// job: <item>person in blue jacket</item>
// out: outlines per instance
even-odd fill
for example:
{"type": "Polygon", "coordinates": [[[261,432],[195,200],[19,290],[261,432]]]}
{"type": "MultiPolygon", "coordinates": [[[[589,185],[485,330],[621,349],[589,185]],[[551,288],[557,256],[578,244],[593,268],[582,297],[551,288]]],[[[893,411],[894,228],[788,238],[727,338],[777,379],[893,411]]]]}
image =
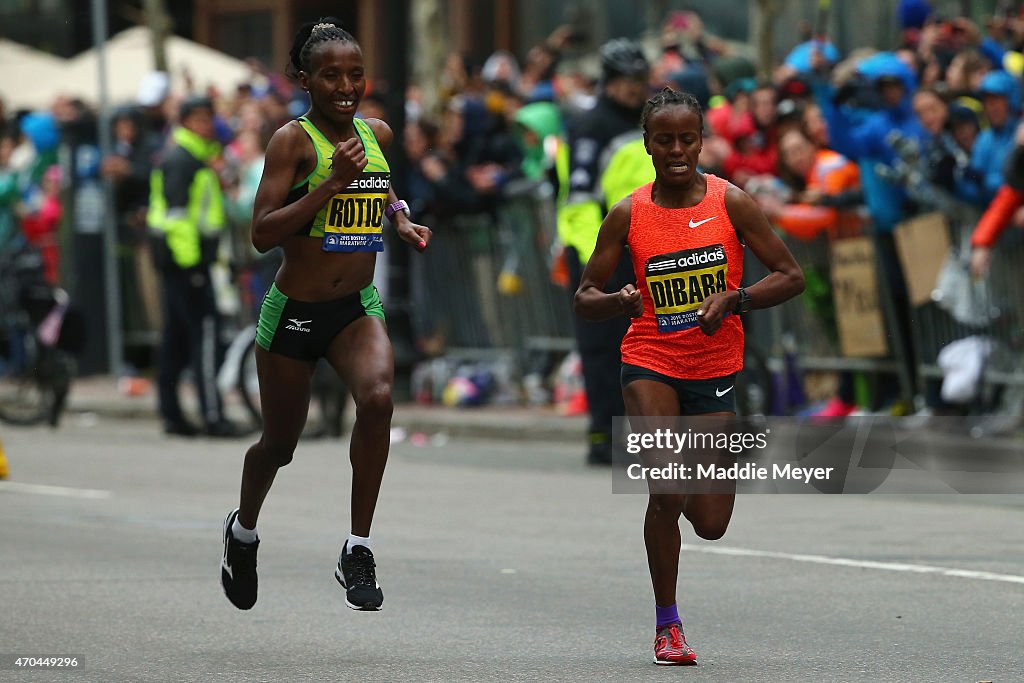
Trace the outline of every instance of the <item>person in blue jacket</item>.
{"type": "Polygon", "coordinates": [[[898,158],[891,141],[894,132],[905,138],[920,143],[930,137],[914,114],[911,102],[916,86],[916,78],[910,68],[892,53],[884,52],[865,59],[858,67],[858,72],[872,87],[878,108],[873,111],[855,107],[834,105],[832,89],[820,86],[816,90],[816,99],[828,124],[832,148],[860,165],[864,191],[869,211],[877,230],[888,234],[905,216],[906,195],[902,188],[888,180],[878,172],[878,164],[890,165],[898,158]]]}
{"type": "Polygon", "coordinates": [[[983,76],[979,89],[979,94],[988,126],[979,135],[972,150],[970,167],[975,171],[977,181],[966,180],[958,185],[957,194],[966,201],[982,208],[987,207],[1003,183],[1004,177],[1003,170],[1008,156],[1014,145],[1014,135],[1018,123],[1021,101],[1020,87],[1015,77],[1004,71],[992,71],[983,76]]]}

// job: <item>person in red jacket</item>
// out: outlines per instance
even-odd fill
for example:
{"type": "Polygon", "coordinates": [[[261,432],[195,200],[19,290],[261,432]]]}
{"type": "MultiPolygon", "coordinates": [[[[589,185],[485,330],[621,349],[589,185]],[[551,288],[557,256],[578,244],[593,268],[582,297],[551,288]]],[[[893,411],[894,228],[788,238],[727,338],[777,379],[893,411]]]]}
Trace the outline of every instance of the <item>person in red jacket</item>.
{"type": "Polygon", "coordinates": [[[776,125],[776,92],[770,84],[761,84],[754,89],[750,96],[750,117],[744,117],[734,122],[731,132],[734,140],[734,150],[723,166],[723,171],[734,182],[742,187],[753,176],[775,173],[778,155],[776,125]]]}
{"type": "Polygon", "coordinates": [[[1024,123],[1017,130],[1015,136],[1015,147],[1008,157],[1004,173],[1005,181],[979,221],[971,237],[971,273],[976,277],[985,277],[991,264],[992,250],[1001,235],[1011,223],[1019,227],[1024,227],[1024,212],[1019,211],[1024,205],[1024,123]]]}
{"type": "Polygon", "coordinates": [[[22,229],[29,243],[39,250],[43,260],[44,276],[49,284],[57,285],[59,276],[59,253],[57,241],[57,229],[63,213],[59,195],[62,176],[60,166],[51,166],[44,172],[41,182],[41,199],[37,207],[22,218],[22,229]]]}
{"type": "Polygon", "coordinates": [[[992,249],[1005,229],[1012,223],[1020,227],[1024,227],[1024,216],[1018,212],[1024,205],[1024,191],[1017,190],[1005,184],[1000,189],[979,221],[971,237],[971,273],[976,277],[984,277],[989,269],[992,257],[992,249]]]}

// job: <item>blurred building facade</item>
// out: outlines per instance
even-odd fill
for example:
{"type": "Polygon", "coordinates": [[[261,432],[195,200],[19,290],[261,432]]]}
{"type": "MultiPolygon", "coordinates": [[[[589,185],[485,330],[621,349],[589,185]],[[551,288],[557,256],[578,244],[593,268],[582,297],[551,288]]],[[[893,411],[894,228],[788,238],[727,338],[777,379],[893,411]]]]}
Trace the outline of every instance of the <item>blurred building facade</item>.
{"type": "MultiPolygon", "coordinates": [[[[784,56],[819,19],[820,0],[771,0],[743,3],[717,3],[704,0],[571,0],[563,2],[544,0],[406,0],[401,17],[396,15],[391,2],[374,0],[196,0],[173,5],[192,5],[190,13],[179,7],[179,13],[191,15],[192,38],[238,57],[258,56],[273,66],[283,65],[296,23],[326,15],[339,16],[363,43],[371,73],[394,47],[396,32],[404,29],[411,38],[417,14],[436,10],[441,16],[439,32],[429,36],[480,64],[496,49],[523,55],[559,25],[569,24],[576,28],[579,52],[592,52],[609,37],[655,35],[666,14],[678,10],[698,11],[708,32],[731,42],[753,44],[756,40],[761,6],[771,3],[779,7],[772,49],[776,59],[784,56]]],[[[844,54],[857,47],[870,46],[884,49],[892,47],[897,38],[893,22],[900,0],[868,0],[860,2],[832,2],[824,23],[833,42],[844,54]]],[[[999,0],[932,0],[932,4],[944,15],[986,16],[996,11],[999,0]]]]}
{"type": "MultiPolygon", "coordinates": [[[[709,33],[737,43],[753,43],[757,35],[760,6],[778,6],[772,51],[778,58],[785,54],[817,20],[820,0],[763,0],[747,3],[715,3],[697,0],[571,0],[563,3],[542,0],[322,0],[165,0],[162,4],[175,33],[241,58],[257,57],[272,69],[283,69],[295,28],[305,21],[328,15],[338,16],[363,44],[371,72],[380,71],[400,42],[397,35],[413,38],[415,18],[433,12],[441,15],[434,34],[420,38],[435,40],[479,63],[498,48],[522,55],[559,25],[570,24],[577,29],[579,51],[591,51],[609,37],[652,35],[667,13],[676,10],[693,10],[699,12],[709,33]]],[[[55,55],[69,57],[92,46],[91,3],[80,0],[0,0],[0,36],[40,48],[55,55]]],[[[843,53],[860,46],[890,47],[896,38],[892,20],[900,0],[871,0],[863,2],[833,2],[825,23],[833,41],[843,53]]],[[[146,0],[107,1],[110,34],[145,22],[144,7],[159,4],[146,0]]],[[[980,17],[994,12],[1000,0],[934,0],[933,5],[943,14],[980,17]]]]}

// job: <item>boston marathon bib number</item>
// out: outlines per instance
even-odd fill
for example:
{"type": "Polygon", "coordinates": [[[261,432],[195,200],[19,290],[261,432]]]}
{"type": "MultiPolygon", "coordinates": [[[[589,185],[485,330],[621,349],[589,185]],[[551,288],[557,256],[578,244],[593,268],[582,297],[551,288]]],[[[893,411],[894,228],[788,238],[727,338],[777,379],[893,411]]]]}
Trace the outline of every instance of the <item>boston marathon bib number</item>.
{"type": "Polygon", "coordinates": [[[323,250],[333,252],[378,252],[383,250],[383,237],[382,222],[390,184],[390,173],[376,172],[362,174],[343,191],[330,199],[326,207],[324,223],[323,250]]]}
{"type": "Polygon", "coordinates": [[[659,334],[689,329],[698,326],[696,311],[705,298],[713,293],[726,291],[728,264],[723,244],[718,244],[700,248],[680,251],[653,257],[645,263],[645,278],[653,303],[659,334]]]}

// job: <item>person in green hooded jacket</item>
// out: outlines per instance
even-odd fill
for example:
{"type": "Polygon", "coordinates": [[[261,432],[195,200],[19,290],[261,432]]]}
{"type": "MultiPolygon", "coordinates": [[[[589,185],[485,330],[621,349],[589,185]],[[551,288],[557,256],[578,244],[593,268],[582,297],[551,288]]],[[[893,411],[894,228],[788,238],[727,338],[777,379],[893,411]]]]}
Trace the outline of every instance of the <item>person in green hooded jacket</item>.
{"type": "Polygon", "coordinates": [[[540,101],[523,105],[513,117],[516,124],[517,140],[524,155],[521,164],[521,172],[526,178],[539,180],[545,178],[553,169],[556,175],[554,179],[559,189],[559,202],[563,201],[568,192],[568,168],[569,160],[568,149],[564,136],[564,125],[561,111],[558,106],[550,102],[540,101]]]}

